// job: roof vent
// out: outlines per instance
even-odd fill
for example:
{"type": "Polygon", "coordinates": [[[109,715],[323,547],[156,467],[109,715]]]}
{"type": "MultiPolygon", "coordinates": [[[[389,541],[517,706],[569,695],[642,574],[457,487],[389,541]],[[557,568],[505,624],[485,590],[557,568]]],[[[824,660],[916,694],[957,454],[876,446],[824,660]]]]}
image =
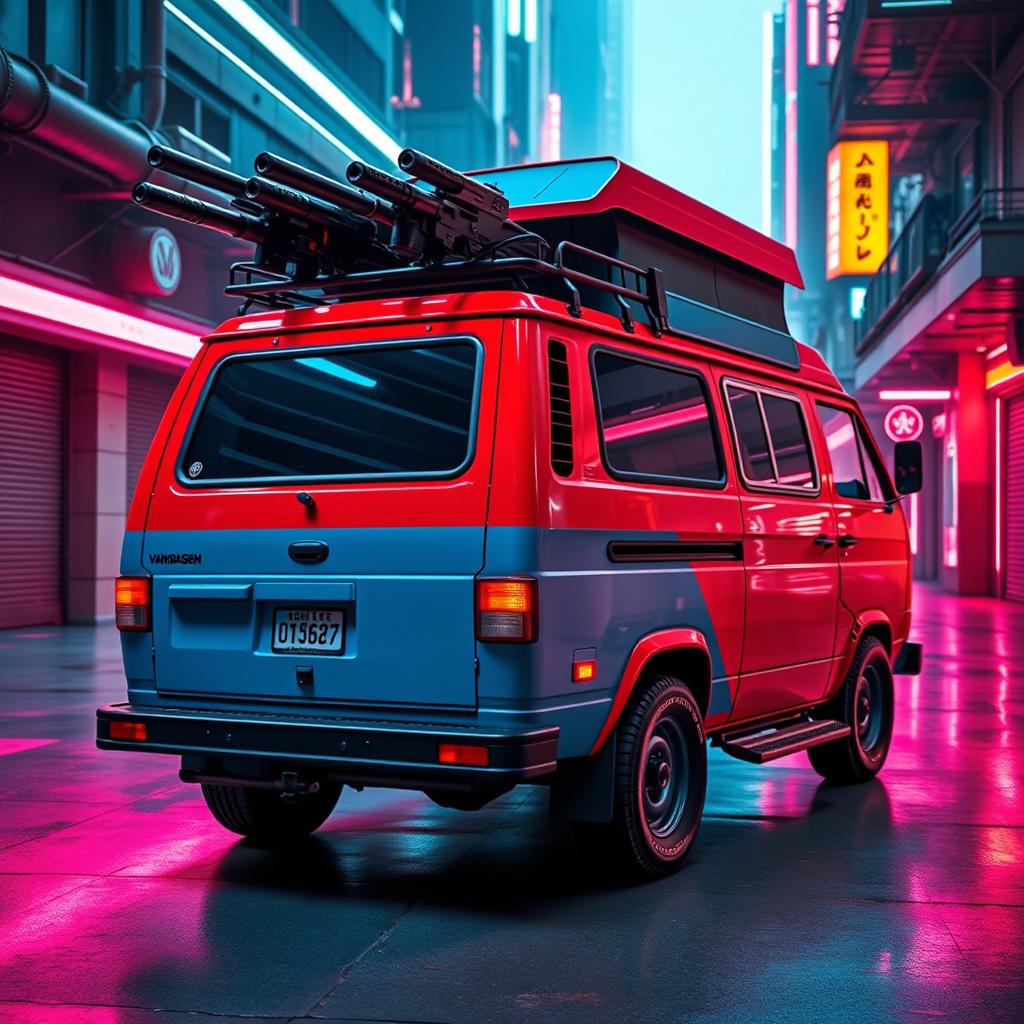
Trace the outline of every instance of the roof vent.
{"type": "Polygon", "coordinates": [[[553,471],[561,477],[570,477],[573,471],[574,460],[572,414],[567,348],[563,342],[550,340],[548,344],[548,360],[551,434],[551,463],[553,471]]]}

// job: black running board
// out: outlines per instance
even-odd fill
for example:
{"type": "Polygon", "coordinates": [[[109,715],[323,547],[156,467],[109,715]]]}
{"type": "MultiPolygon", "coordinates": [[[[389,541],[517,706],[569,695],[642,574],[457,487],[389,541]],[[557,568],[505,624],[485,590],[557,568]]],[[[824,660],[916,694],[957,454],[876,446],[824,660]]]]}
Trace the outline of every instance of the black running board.
{"type": "Polygon", "coordinates": [[[851,726],[832,720],[802,720],[774,727],[766,726],[753,732],[749,730],[723,735],[720,739],[720,746],[725,753],[749,763],[760,764],[778,759],[800,751],[846,737],[850,734],[851,726]]]}

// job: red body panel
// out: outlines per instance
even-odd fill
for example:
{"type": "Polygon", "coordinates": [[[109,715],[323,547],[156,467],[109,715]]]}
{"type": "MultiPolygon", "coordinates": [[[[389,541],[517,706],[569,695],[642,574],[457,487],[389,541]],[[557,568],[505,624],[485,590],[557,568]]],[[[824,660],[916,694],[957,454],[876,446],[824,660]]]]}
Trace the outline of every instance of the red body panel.
{"type": "MultiPolygon", "coordinates": [[[[746,576],[746,620],[741,675],[743,680],[733,718],[759,717],[778,708],[809,703],[822,697],[831,674],[839,583],[836,549],[816,546],[813,539],[820,534],[834,535],[834,512],[823,484],[817,494],[796,495],[740,488],[746,576]]],[[[814,410],[791,384],[782,385],[762,374],[730,369],[716,371],[716,397],[722,405],[725,380],[772,386],[801,399],[807,418],[814,410]]],[[[735,447],[729,444],[730,471],[735,478],[739,476],[735,447]]]]}
{"type": "Polygon", "coordinates": [[[647,663],[656,655],[670,651],[685,650],[701,652],[710,667],[710,656],[706,639],[696,629],[662,630],[644,637],[633,650],[624,671],[608,718],[594,745],[593,752],[599,750],[610,734],[627,703],[647,663]]]}
{"type": "MultiPolygon", "coordinates": [[[[894,657],[908,636],[910,624],[911,558],[908,530],[902,506],[898,504],[888,510],[875,503],[843,497],[836,492],[833,476],[825,459],[827,475],[826,483],[835,509],[837,537],[856,539],[856,546],[842,548],[839,553],[841,626],[847,627],[837,636],[836,653],[848,654],[850,645],[851,621],[856,623],[858,636],[867,628],[878,627],[891,643],[894,657]]],[[[826,444],[818,419],[811,420],[820,460],[826,444]]],[[[853,402],[848,399],[832,403],[847,409],[865,426],[853,402]]]]}
{"type": "MultiPolygon", "coordinates": [[[[472,335],[484,342],[485,352],[474,459],[466,471],[454,480],[319,484],[305,488],[316,495],[315,519],[295,498],[302,486],[237,487],[196,489],[182,486],[175,479],[176,459],[164,459],[157,474],[149,515],[166,529],[191,530],[298,528],[315,524],[361,527],[481,525],[485,521],[502,320],[469,321],[449,320],[442,331],[406,322],[381,328],[358,326],[354,332],[337,327],[328,334],[297,331],[279,334],[275,351],[367,341],[449,337],[472,335]]],[[[266,337],[248,335],[217,343],[209,348],[204,373],[208,374],[220,358],[266,346],[266,337]]],[[[168,425],[167,438],[172,453],[180,451],[202,388],[196,387],[185,398],[178,416],[168,425]]]]}

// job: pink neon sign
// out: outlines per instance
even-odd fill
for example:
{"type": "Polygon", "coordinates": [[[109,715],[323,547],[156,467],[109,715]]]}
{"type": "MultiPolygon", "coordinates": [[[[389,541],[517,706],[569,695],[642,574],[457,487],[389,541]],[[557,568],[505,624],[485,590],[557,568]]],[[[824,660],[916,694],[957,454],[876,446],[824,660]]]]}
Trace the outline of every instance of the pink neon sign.
{"type": "Polygon", "coordinates": [[[481,93],[482,48],[481,31],[481,26],[478,24],[473,24],[472,52],[472,62],[473,88],[474,96],[480,97],[481,93]]]}
{"type": "Polygon", "coordinates": [[[797,49],[798,33],[796,0],[787,0],[786,13],[786,38],[784,80],[785,138],[784,239],[787,246],[795,248],[797,239],[798,221],[797,211],[798,191],[797,146],[797,93],[798,59],[797,49]]]}
{"type": "Polygon", "coordinates": [[[9,310],[63,326],[70,326],[112,339],[184,357],[191,358],[199,348],[200,335],[175,328],[158,322],[13,278],[0,275],[0,311],[9,310]]]}
{"type": "Polygon", "coordinates": [[[391,105],[397,109],[418,109],[421,105],[420,98],[414,94],[413,79],[413,69],[412,46],[411,40],[407,38],[403,43],[402,72],[402,90],[400,96],[393,95],[390,100],[391,105]]]}
{"type": "Polygon", "coordinates": [[[916,407],[906,404],[894,405],[887,413],[884,422],[884,428],[888,437],[895,442],[917,440],[921,435],[924,428],[924,420],[922,415],[916,407]]]}
{"type": "Polygon", "coordinates": [[[562,96],[556,92],[552,92],[547,95],[544,125],[544,135],[542,143],[542,159],[556,161],[561,159],[562,127],[562,96]]]}
{"type": "Polygon", "coordinates": [[[821,30],[820,21],[821,15],[820,4],[821,0],[806,0],[806,62],[808,66],[819,66],[821,58],[821,30]]]}
{"type": "Polygon", "coordinates": [[[840,18],[845,5],[845,0],[827,0],[826,31],[826,58],[828,65],[835,65],[840,46],[840,38],[839,34],[840,18]]]}

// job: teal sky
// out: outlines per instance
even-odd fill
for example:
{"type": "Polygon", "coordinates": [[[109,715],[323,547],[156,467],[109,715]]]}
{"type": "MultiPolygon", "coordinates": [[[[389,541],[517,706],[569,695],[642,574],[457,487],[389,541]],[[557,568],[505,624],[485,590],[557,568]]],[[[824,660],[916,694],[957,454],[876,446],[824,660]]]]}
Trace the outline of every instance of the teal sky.
{"type": "Polygon", "coordinates": [[[633,0],[632,64],[633,94],[632,161],[643,170],[754,227],[761,227],[762,22],[764,10],[779,11],[782,0],[633,0]]]}

